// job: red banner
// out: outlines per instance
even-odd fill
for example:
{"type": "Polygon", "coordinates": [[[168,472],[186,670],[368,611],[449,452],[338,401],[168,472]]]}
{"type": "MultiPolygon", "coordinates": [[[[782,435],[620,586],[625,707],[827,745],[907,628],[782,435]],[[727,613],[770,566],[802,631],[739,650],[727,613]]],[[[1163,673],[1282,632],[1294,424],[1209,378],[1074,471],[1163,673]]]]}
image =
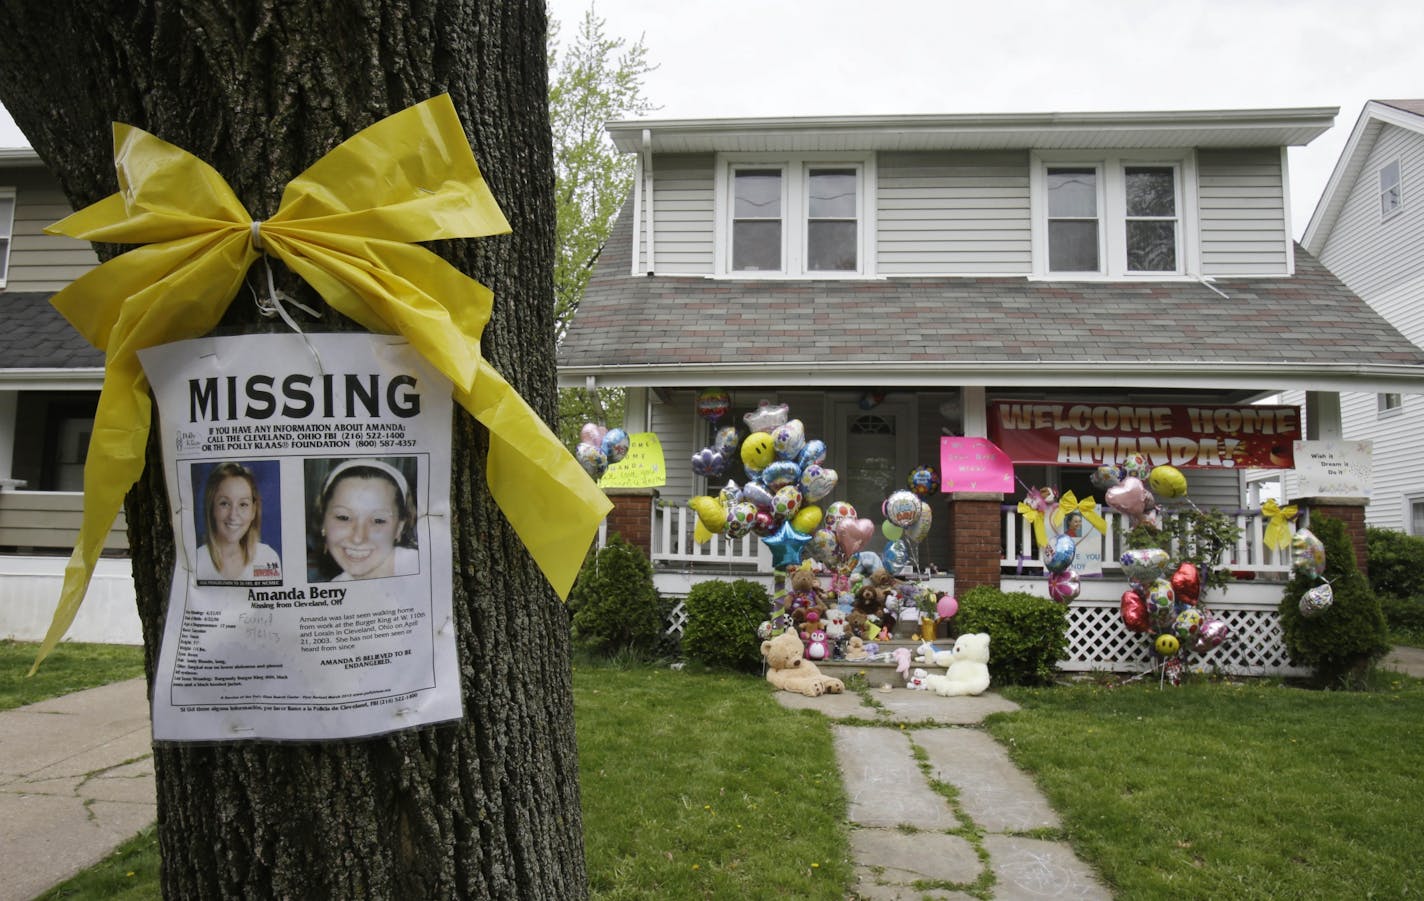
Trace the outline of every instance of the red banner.
{"type": "Polygon", "coordinates": [[[1153,465],[1170,465],[1180,468],[1293,468],[1293,442],[1302,439],[1300,408],[1292,406],[1220,406],[1002,401],[993,401],[989,411],[989,438],[1016,463],[1082,466],[1114,465],[1140,453],[1153,465]]]}

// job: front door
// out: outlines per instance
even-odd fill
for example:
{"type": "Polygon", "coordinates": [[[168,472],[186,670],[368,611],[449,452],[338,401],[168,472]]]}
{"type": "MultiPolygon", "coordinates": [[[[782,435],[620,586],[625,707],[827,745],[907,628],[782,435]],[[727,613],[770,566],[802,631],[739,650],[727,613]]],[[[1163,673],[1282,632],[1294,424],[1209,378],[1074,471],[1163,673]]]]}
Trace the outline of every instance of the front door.
{"type": "Polygon", "coordinates": [[[854,506],[859,516],[878,523],[882,522],[881,505],[891,492],[907,487],[908,474],[914,469],[915,421],[913,399],[883,401],[867,409],[855,401],[837,402],[834,407],[835,443],[830,455],[835,462],[839,475],[838,488],[828,500],[845,500],[854,506]]]}

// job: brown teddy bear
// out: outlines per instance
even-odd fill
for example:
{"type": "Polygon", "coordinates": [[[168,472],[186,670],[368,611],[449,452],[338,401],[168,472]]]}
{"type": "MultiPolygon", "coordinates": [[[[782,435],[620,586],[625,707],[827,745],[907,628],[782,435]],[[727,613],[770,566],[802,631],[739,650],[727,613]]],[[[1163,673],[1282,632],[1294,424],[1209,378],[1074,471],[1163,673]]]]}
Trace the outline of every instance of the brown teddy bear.
{"type": "Polygon", "coordinates": [[[841,693],[845,689],[841,679],[822,675],[815,664],[805,659],[802,642],[794,630],[786,630],[774,638],[762,642],[761,653],[768,666],[766,678],[775,688],[814,697],[827,693],[841,693]]]}
{"type": "Polygon", "coordinates": [[[806,620],[808,612],[815,611],[823,620],[828,609],[817,577],[810,562],[799,567],[794,567],[789,570],[790,580],[789,588],[783,600],[783,608],[791,614],[793,620],[798,626],[806,620]]]}

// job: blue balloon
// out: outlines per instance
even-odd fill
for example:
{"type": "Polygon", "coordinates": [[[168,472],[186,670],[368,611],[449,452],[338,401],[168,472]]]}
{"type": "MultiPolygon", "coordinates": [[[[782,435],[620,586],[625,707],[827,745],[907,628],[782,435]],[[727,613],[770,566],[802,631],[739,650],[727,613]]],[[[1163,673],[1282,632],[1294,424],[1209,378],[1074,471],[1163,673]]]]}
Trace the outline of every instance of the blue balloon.
{"type": "Polygon", "coordinates": [[[762,538],[763,543],[771,550],[774,568],[780,569],[799,564],[805,544],[811,540],[811,536],[796,531],[789,522],[785,522],[772,534],[762,538]]]}
{"type": "Polygon", "coordinates": [[[1045,565],[1048,570],[1055,573],[1064,571],[1070,567],[1076,554],[1076,543],[1073,537],[1066,535],[1060,535],[1054,542],[1050,551],[1045,550],[1045,565]]]}
{"type": "Polygon", "coordinates": [[[819,439],[812,439],[807,441],[799,456],[797,461],[803,469],[809,465],[822,463],[827,452],[827,448],[825,442],[819,439]]]}
{"type": "Polygon", "coordinates": [[[610,464],[619,462],[625,457],[629,449],[630,441],[628,434],[622,428],[612,428],[605,433],[601,445],[601,449],[607,457],[610,464]]]}

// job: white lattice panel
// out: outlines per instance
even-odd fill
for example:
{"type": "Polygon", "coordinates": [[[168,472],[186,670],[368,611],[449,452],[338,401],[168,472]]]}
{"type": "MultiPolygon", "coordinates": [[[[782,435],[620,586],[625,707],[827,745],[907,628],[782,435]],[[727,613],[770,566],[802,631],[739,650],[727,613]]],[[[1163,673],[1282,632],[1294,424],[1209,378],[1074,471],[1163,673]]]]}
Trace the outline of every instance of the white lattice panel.
{"type": "MultiPolygon", "coordinates": [[[[1230,637],[1218,647],[1202,655],[1190,653],[1184,657],[1189,668],[1215,669],[1238,675],[1305,675],[1309,669],[1290,666],[1276,607],[1262,604],[1230,604],[1223,601],[1208,605],[1212,614],[1226,622],[1231,631],[1230,637]]],[[[1131,632],[1121,621],[1116,602],[1078,601],[1069,608],[1067,657],[1058,665],[1064,671],[1141,671],[1150,667],[1153,660],[1146,635],[1131,632]]]]}
{"type": "Polygon", "coordinates": [[[669,613],[667,619],[668,626],[665,630],[666,635],[677,635],[680,639],[683,634],[689,617],[685,602],[679,601],[669,613]]]}

